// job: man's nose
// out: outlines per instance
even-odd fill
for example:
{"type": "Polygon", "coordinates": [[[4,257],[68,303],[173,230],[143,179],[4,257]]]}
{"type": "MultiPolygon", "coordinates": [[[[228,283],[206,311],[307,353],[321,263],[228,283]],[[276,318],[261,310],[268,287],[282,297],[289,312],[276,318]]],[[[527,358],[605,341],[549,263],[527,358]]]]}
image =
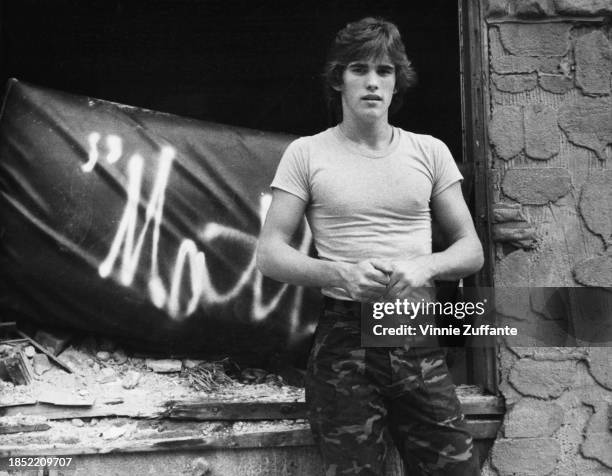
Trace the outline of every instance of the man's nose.
{"type": "Polygon", "coordinates": [[[378,89],[379,85],[379,78],[376,72],[375,71],[371,71],[367,74],[366,79],[366,86],[368,90],[374,90],[378,89]]]}

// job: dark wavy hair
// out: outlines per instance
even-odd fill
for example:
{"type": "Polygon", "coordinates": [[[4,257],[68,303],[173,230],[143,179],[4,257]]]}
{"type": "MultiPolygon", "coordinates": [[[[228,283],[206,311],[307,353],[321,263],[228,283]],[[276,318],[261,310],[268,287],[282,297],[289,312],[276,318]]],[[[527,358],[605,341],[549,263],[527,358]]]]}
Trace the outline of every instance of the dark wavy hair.
{"type": "Polygon", "coordinates": [[[342,116],[341,93],[333,88],[342,85],[344,71],[349,63],[356,61],[373,58],[377,59],[387,55],[394,65],[396,76],[396,90],[390,106],[389,113],[392,114],[401,108],[406,91],[416,83],[416,74],[406,54],[399,30],[395,24],[381,18],[366,17],[355,22],[349,23],[341,30],[337,34],[329,50],[323,74],[326,99],[330,110],[340,121],[342,116]]]}

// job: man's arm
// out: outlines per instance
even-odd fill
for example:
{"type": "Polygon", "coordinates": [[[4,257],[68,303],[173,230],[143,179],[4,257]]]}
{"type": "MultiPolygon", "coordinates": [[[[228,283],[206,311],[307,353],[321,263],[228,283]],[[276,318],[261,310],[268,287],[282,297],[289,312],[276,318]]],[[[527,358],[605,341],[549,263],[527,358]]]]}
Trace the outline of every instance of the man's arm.
{"type": "Polygon", "coordinates": [[[297,285],[319,287],[336,287],[344,289],[350,299],[364,301],[384,295],[389,277],[381,269],[389,271],[384,263],[377,260],[365,260],[356,264],[340,263],[312,258],[290,246],[290,242],[304,215],[306,204],[303,200],[292,194],[278,189],[273,189],[273,198],[264,223],[257,247],[257,267],[263,274],[279,281],[297,285]]]}
{"type": "Polygon", "coordinates": [[[456,182],[431,199],[431,207],[433,215],[450,246],[444,251],[410,259],[397,261],[391,264],[392,271],[387,297],[404,297],[403,293],[408,293],[411,287],[427,286],[431,280],[457,280],[476,272],[482,267],[484,260],[482,246],[478,237],[468,208],[462,195],[460,183],[456,182]]]}

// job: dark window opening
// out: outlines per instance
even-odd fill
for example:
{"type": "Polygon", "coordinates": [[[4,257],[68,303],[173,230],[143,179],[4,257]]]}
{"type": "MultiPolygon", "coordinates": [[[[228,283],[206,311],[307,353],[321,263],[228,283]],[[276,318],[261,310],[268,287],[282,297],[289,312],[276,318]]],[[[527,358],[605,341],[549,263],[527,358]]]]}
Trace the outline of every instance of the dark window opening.
{"type": "Polygon", "coordinates": [[[2,33],[3,56],[2,79],[12,76],[32,83],[70,92],[205,120],[263,130],[287,132],[302,135],[318,132],[330,125],[323,98],[320,77],[326,51],[336,31],[348,22],[368,15],[381,16],[395,21],[402,32],[408,53],[419,75],[419,83],[408,96],[405,106],[392,121],[400,127],[437,136],[448,144],[457,159],[461,157],[461,145],[457,8],[452,2],[437,0],[424,4],[396,1],[333,1],[317,6],[311,2],[268,2],[179,0],[79,2],[72,0],[38,1],[15,1],[4,2],[2,33]]]}
{"type": "MultiPolygon", "coordinates": [[[[407,95],[404,107],[390,121],[395,125],[415,132],[432,134],[447,144],[458,162],[463,162],[459,32],[457,3],[444,0],[425,2],[356,0],[348,1],[333,0],[320,5],[305,1],[284,2],[278,1],[263,2],[204,0],[112,0],[80,2],[76,0],[11,0],[2,3],[0,79],[5,82],[9,77],[68,92],[224,124],[303,135],[316,133],[332,124],[325,106],[320,76],[326,51],[336,31],[348,22],[368,15],[385,17],[397,23],[419,78],[417,86],[407,95]]],[[[456,381],[473,383],[470,357],[462,350],[450,352],[449,362],[456,381]]]]}

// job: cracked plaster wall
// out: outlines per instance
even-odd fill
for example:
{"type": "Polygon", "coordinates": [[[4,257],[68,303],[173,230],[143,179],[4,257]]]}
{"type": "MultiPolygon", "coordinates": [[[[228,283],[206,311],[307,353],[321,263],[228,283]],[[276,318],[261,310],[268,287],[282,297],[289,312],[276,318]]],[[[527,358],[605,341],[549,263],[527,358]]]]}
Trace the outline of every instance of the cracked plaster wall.
{"type": "MultiPolygon", "coordinates": [[[[509,287],[564,286],[612,286],[612,31],[612,0],[484,0],[488,38],[490,111],[489,122],[490,161],[494,179],[493,239],[496,243],[495,283],[498,309],[519,323],[529,323],[544,319],[537,303],[509,287]]],[[[605,347],[501,347],[499,353],[500,391],[506,399],[508,411],[484,472],[493,475],[612,475],[612,341],[605,347]]]]}

